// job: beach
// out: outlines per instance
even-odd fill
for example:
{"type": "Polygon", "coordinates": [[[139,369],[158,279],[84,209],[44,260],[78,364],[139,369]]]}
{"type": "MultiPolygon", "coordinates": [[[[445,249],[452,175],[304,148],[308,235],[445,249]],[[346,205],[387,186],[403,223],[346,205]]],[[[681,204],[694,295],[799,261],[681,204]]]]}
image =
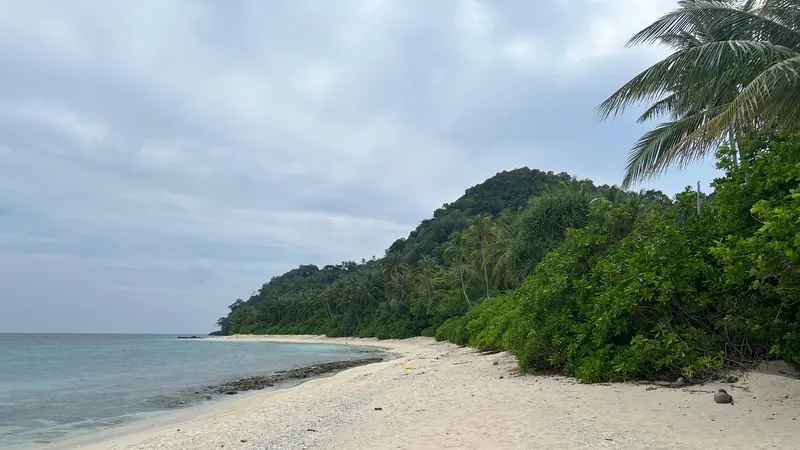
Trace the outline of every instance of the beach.
{"type": "Polygon", "coordinates": [[[736,449],[796,448],[800,419],[800,381],[779,364],[771,364],[761,372],[750,372],[734,383],[714,383],[676,388],[634,383],[586,385],[565,377],[545,375],[517,375],[515,358],[507,353],[482,354],[472,349],[421,337],[404,340],[329,338],[317,336],[232,336],[219,339],[245,339],[284,342],[339,344],[380,347],[395,355],[394,359],[348,369],[329,377],[314,379],[289,389],[263,392],[228,402],[189,420],[115,436],[78,447],[89,449],[446,449],[610,448],[631,449],[719,448],[736,449]],[[712,394],[722,387],[734,396],[734,405],[714,403],[712,394]]]}

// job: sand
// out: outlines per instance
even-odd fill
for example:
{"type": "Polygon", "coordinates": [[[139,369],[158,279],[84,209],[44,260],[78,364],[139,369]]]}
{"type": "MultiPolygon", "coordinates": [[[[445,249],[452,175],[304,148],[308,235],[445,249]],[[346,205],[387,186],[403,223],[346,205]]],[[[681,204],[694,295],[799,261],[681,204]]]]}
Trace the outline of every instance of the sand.
{"type": "MultiPolygon", "coordinates": [[[[350,369],[327,378],[312,380],[290,389],[261,393],[218,406],[202,416],[176,424],[111,438],[80,448],[103,449],[532,449],[571,449],[596,448],[643,449],[703,448],[748,449],[799,448],[800,429],[800,381],[793,376],[755,372],[734,383],[716,383],[676,389],[633,384],[584,385],[567,378],[552,376],[516,376],[514,357],[507,354],[483,355],[474,350],[423,338],[379,341],[372,339],[332,339],[315,336],[234,336],[226,339],[253,339],[286,342],[336,343],[382,347],[400,356],[394,360],[350,369]],[[721,386],[734,396],[734,405],[714,404],[713,393],[721,386]]],[[[766,369],[776,372],[774,365],[766,369]]]]}

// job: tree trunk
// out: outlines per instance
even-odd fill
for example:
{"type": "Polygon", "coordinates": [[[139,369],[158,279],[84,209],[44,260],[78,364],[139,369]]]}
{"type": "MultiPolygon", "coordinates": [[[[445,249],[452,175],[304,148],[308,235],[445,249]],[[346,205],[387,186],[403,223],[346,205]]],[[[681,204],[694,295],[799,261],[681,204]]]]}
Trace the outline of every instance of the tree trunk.
{"type": "Polygon", "coordinates": [[[733,129],[728,129],[728,143],[729,147],[733,150],[733,159],[734,167],[738,169],[739,161],[742,157],[739,153],[739,149],[734,137],[733,129]]]}
{"type": "Polygon", "coordinates": [[[485,254],[483,246],[481,249],[481,260],[483,268],[485,282],[486,294],[487,300],[490,299],[488,274],[487,267],[485,259],[485,254]]]}
{"type": "Polygon", "coordinates": [[[466,289],[465,280],[464,282],[463,266],[461,266],[459,271],[460,275],[461,285],[462,283],[462,291],[466,301],[467,301],[469,307],[471,307],[471,302],[467,294],[466,289]]]}
{"type": "Polygon", "coordinates": [[[700,186],[700,182],[698,180],[697,185],[697,197],[696,201],[697,205],[697,212],[698,216],[702,214],[702,210],[700,186]]]}

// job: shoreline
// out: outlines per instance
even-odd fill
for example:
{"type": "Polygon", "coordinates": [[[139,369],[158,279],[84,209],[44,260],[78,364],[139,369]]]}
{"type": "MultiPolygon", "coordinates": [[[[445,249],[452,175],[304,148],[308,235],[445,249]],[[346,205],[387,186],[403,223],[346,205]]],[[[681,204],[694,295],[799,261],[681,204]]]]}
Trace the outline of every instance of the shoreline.
{"type": "MultiPolygon", "coordinates": [[[[206,389],[207,392],[219,395],[236,395],[243,392],[263,390],[269,388],[282,388],[285,384],[301,383],[306,380],[328,375],[343,370],[368,364],[383,362],[386,358],[378,357],[373,357],[327,362],[297,367],[286,370],[280,370],[270,375],[258,376],[249,376],[211,386],[206,389]]],[[[204,395],[201,390],[194,393],[204,395]]],[[[207,397],[208,401],[212,399],[211,395],[207,397]]]]}
{"type": "MultiPolygon", "coordinates": [[[[10,445],[9,450],[30,450],[42,448],[53,450],[77,448],[90,448],[95,445],[126,436],[131,436],[178,424],[211,414],[219,408],[256,395],[270,393],[294,388],[309,381],[330,377],[339,372],[364,365],[381,363],[399,356],[387,351],[379,346],[367,345],[346,345],[364,353],[364,357],[360,357],[301,365],[279,370],[263,375],[250,375],[242,377],[232,377],[227,381],[221,381],[202,387],[188,388],[176,393],[165,401],[163,409],[135,414],[135,418],[113,425],[101,428],[85,430],[49,441],[40,441],[10,445]]],[[[220,339],[216,337],[186,338],[197,340],[223,340],[247,342],[264,342],[308,344],[328,344],[325,342],[295,342],[290,339],[273,341],[269,340],[240,338],[228,339],[220,339]]],[[[335,346],[344,344],[330,343],[335,346]]]]}
{"type": "Polygon", "coordinates": [[[776,374],[751,372],[736,383],[710,383],[682,388],[666,388],[628,383],[585,385],[564,377],[545,375],[516,375],[516,358],[506,353],[487,355],[465,347],[421,337],[401,340],[334,338],[307,336],[233,336],[212,338],[280,342],[340,344],[380,348],[398,357],[348,369],[323,378],[316,378],[286,389],[257,392],[223,403],[182,422],[142,429],[83,445],[62,448],[138,450],[177,449],[335,448],[339,449],[388,448],[636,448],[795,448],[796,430],[800,424],[800,379],[776,374]],[[735,405],[720,405],[713,402],[713,393],[722,386],[735,397],[735,405]]]}

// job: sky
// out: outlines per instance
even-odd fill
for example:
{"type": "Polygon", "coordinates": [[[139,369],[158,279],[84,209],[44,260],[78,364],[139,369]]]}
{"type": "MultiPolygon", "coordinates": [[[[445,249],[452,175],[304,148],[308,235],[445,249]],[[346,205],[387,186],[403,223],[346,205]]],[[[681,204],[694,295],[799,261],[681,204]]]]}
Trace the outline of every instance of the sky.
{"type": "MultiPolygon", "coordinates": [[[[466,189],[501,171],[524,166],[573,174],[603,184],[620,183],[630,145],[652,124],[637,125],[635,113],[601,123],[592,110],[626,80],[666,54],[657,47],[625,48],[625,39],[677,5],[673,0],[556,0],[551,2],[468,0],[215,1],[145,0],[118,2],[94,0],[0,1],[0,332],[198,333],[211,331],[235,298],[248,296],[270,278],[303,263],[322,265],[378,256],[444,203],[456,200],[466,189]]],[[[673,194],[698,181],[707,187],[716,174],[710,160],[642,184],[673,194]]]]}

